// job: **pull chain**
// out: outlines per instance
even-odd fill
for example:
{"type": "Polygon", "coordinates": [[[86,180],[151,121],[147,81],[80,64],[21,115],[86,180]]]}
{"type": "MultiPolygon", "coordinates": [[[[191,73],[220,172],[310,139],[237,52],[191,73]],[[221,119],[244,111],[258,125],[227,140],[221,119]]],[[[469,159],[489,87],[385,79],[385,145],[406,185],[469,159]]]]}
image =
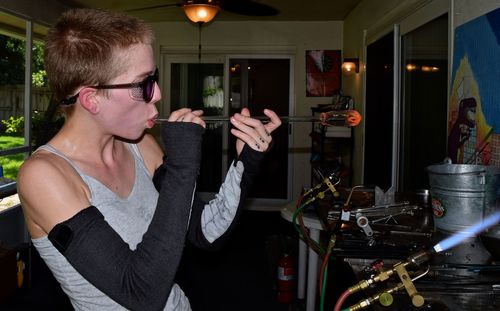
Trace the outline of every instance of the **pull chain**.
{"type": "Polygon", "coordinates": [[[201,53],[202,47],[201,43],[202,37],[202,30],[203,22],[198,22],[199,30],[199,39],[198,52],[198,56],[199,64],[201,64],[201,53]]]}

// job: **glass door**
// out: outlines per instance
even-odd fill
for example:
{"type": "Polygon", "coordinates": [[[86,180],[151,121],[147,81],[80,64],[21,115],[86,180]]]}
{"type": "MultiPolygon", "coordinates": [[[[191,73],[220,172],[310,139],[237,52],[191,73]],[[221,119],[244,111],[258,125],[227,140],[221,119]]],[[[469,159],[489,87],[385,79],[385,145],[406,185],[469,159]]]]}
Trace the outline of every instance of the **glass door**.
{"type": "MultiPolygon", "coordinates": [[[[195,55],[176,55],[164,54],[162,66],[162,103],[159,107],[160,114],[165,117],[171,111],[181,108],[203,109],[206,116],[229,116],[246,107],[256,116],[262,116],[264,108],[272,109],[279,115],[288,116],[291,105],[291,61],[289,57],[258,57],[204,56],[201,64],[195,55]]],[[[249,204],[258,203],[249,208],[264,208],[269,202],[271,209],[274,203],[284,202],[291,197],[290,164],[288,151],[289,147],[289,135],[288,124],[284,124],[273,133],[274,145],[266,157],[260,172],[248,197],[255,199],[249,204]]],[[[235,138],[230,133],[229,129],[231,125],[227,122],[208,123],[203,140],[201,169],[197,189],[207,200],[217,193],[229,166],[235,157],[235,138]]]]}
{"type": "Polygon", "coordinates": [[[424,9],[425,14],[417,14],[419,18],[408,17],[400,24],[394,24],[394,31],[367,45],[365,126],[364,185],[377,185],[385,191],[390,189],[401,192],[409,192],[429,188],[426,169],[428,165],[440,162],[446,157],[448,76],[449,32],[447,7],[445,2],[437,1],[434,5],[424,9]]]}
{"type": "MultiPolygon", "coordinates": [[[[224,58],[204,56],[201,64],[196,57],[164,55],[164,68],[165,72],[163,76],[165,83],[162,84],[162,91],[163,103],[167,98],[167,103],[162,105],[160,110],[162,115],[167,115],[172,111],[187,107],[195,110],[199,109],[203,110],[205,116],[218,116],[227,115],[227,109],[224,104],[224,58]]],[[[217,124],[208,124],[203,138],[202,149],[202,161],[197,186],[197,191],[203,193],[217,193],[227,168],[222,159],[227,158],[227,145],[223,143],[227,138],[227,123],[219,123],[217,124]]]]}
{"type": "MultiPolygon", "coordinates": [[[[288,116],[290,104],[290,84],[291,78],[290,69],[291,63],[289,58],[229,58],[229,82],[230,98],[229,115],[239,111],[246,106],[253,115],[262,115],[265,108],[271,109],[281,116],[288,116]]],[[[288,141],[289,133],[288,128],[289,124],[284,124],[273,133],[274,146],[266,157],[261,170],[254,183],[250,196],[254,198],[273,200],[286,200],[289,196],[289,180],[288,141]]],[[[235,142],[235,136],[229,135],[229,145],[233,146],[235,142]]],[[[234,158],[235,149],[229,149],[230,159],[234,158]]]]}
{"type": "Polygon", "coordinates": [[[367,47],[366,82],[365,132],[364,177],[364,183],[371,186],[376,185],[385,191],[389,190],[392,185],[393,149],[393,119],[394,109],[393,105],[394,99],[394,71],[393,67],[394,57],[394,33],[391,32],[367,47]]]}
{"type": "Polygon", "coordinates": [[[402,86],[402,116],[401,154],[400,189],[404,191],[411,191],[428,188],[428,179],[426,167],[443,161],[446,156],[447,136],[447,121],[448,33],[448,13],[437,18],[407,33],[402,36],[401,46],[402,50],[401,66],[402,86]]]}

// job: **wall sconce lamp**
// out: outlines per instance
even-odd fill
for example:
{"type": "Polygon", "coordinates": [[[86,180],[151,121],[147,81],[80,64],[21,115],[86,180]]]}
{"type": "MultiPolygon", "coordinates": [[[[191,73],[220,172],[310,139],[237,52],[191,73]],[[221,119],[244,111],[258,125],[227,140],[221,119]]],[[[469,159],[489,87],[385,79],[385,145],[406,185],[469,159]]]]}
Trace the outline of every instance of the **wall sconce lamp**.
{"type": "Polygon", "coordinates": [[[359,59],[357,58],[344,58],[342,65],[342,70],[343,74],[348,75],[354,74],[355,73],[359,73],[359,59]]]}
{"type": "Polygon", "coordinates": [[[220,9],[220,7],[212,0],[207,0],[203,1],[197,0],[188,0],[182,7],[185,14],[189,20],[195,23],[202,24],[210,22],[216,16],[220,9]]]}

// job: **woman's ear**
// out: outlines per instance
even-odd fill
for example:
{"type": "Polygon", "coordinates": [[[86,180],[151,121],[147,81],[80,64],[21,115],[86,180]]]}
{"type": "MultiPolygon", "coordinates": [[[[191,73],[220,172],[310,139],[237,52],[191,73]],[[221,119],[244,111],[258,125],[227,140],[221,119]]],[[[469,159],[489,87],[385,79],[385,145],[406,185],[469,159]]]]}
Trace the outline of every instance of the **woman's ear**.
{"type": "Polygon", "coordinates": [[[92,88],[87,87],[80,90],[79,94],[79,98],[81,106],[86,110],[92,114],[97,114],[99,111],[98,98],[97,94],[97,90],[92,88]]]}

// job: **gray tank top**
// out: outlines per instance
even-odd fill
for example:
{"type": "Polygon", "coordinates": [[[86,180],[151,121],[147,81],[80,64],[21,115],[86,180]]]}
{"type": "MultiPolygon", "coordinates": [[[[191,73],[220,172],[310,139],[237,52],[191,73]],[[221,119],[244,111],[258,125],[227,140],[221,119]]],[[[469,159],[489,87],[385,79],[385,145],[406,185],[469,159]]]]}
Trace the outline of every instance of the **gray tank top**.
{"type": "MultiPolygon", "coordinates": [[[[158,194],[152,182],[152,178],[145,165],[136,144],[128,144],[134,158],[135,168],[135,180],[133,188],[128,197],[124,199],[118,196],[103,184],[94,178],[85,174],[68,158],[50,145],[44,145],[39,148],[53,153],[65,159],[78,173],[89,188],[91,193],[91,204],[97,207],[109,224],[134,251],[140,242],[150,223],[157,203],[158,194]]],[[[68,295],[75,310],[101,310],[105,311],[112,310],[126,310],[91,284],[78,273],[58,250],[52,245],[47,236],[31,240],[47,265],[61,285],[64,292],[68,295]]],[[[191,310],[188,299],[178,285],[174,283],[164,310],[191,310]]]]}

